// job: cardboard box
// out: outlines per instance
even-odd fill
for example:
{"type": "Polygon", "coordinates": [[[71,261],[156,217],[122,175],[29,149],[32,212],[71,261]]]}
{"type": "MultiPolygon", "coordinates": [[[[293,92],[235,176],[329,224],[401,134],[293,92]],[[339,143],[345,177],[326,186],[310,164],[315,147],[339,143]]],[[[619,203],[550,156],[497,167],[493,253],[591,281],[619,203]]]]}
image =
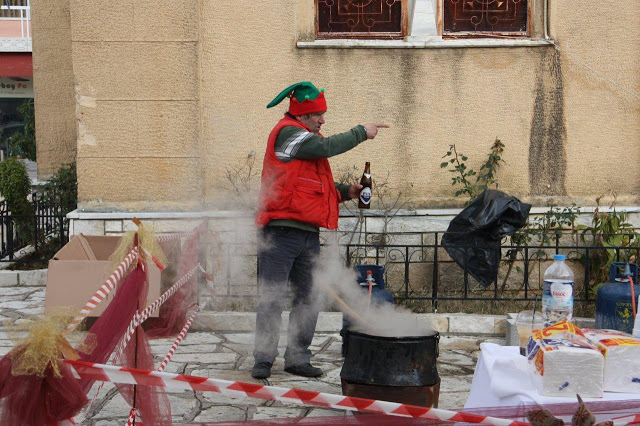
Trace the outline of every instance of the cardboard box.
{"type": "MultiPolygon", "coordinates": [[[[120,237],[116,236],[85,236],[80,234],[74,236],[63,248],[59,250],[49,262],[47,278],[45,301],[45,310],[56,307],[67,306],[72,307],[74,312],[79,312],[93,295],[114,271],[109,269],[109,257],[117,247],[120,237]]],[[[148,265],[149,291],[147,299],[147,306],[160,296],[161,291],[162,273],[151,261],[148,265]]],[[[115,295],[117,288],[89,314],[89,317],[98,317],[106,308],[115,295]]],[[[174,243],[170,242],[166,244],[161,244],[164,251],[169,252],[168,247],[174,243]]],[[[152,316],[158,317],[157,310],[152,316]]]]}

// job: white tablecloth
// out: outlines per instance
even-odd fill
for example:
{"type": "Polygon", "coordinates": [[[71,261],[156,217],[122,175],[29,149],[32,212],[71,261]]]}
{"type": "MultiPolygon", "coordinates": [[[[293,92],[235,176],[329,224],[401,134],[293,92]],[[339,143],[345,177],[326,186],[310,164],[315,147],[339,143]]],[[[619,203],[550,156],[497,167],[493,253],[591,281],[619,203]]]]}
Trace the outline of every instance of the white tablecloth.
{"type": "MultiPolygon", "coordinates": [[[[481,352],[475,370],[469,397],[464,408],[519,406],[523,404],[552,404],[576,402],[574,398],[545,397],[540,395],[530,375],[528,363],[525,357],[520,355],[518,346],[501,346],[490,343],[481,343],[481,352]]],[[[640,394],[633,394],[605,392],[603,398],[584,398],[585,401],[609,401],[640,400],[640,394]]]]}

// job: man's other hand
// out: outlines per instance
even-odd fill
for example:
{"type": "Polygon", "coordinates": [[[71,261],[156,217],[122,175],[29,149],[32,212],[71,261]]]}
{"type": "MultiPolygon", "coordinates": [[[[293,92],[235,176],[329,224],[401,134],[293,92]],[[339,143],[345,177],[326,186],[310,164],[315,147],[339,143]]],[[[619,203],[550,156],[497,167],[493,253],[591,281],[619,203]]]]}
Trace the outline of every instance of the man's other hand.
{"type": "Polygon", "coordinates": [[[374,139],[378,132],[379,127],[380,128],[387,128],[391,127],[387,124],[381,123],[368,123],[363,125],[366,131],[367,137],[369,139],[374,139]]]}
{"type": "Polygon", "coordinates": [[[351,185],[348,191],[348,194],[351,199],[355,199],[359,198],[359,195],[362,189],[363,189],[363,185],[357,184],[353,184],[355,185],[351,185]]]}

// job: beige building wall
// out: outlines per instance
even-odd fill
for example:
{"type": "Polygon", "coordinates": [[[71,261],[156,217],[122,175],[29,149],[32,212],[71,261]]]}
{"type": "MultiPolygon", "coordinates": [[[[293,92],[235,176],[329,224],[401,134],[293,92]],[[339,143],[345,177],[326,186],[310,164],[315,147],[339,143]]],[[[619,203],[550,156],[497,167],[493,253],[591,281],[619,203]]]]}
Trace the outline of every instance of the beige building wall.
{"type": "MultiPolygon", "coordinates": [[[[640,20],[640,2],[629,2],[622,9],[615,0],[590,3],[586,14],[580,0],[550,0],[551,35],[559,46],[534,47],[399,49],[347,48],[305,49],[295,45],[313,38],[313,0],[225,0],[139,1],[71,0],[71,32],[77,115],[79,188],[82,206],[95,209],[146,210],[190,208],[229,201],[227,171],[242,165],[250,152],[256,152],[256,164],[260,168],[269,131],[286,110],[286,104],[269,110],[264,107],[284,86],[306,79],[325,89],[329,106],[324,134],[346,131],[360,122],[383,121],[392,125],[377,138],[331,160],[334,171],[354,165],[360,170],[370,160],[374,177],[387,177],[392,185],[408,194],[417,208],[460,205],[463,201],[454,199],[450,173],[439,167],[450,144],[469,157],[468,166],[478,170],[497,136],[506,146],[498,178],[501,189],[542,206],[549,201],[561,204],[593,205],[597,196],[616,190],[619,204],[638,204],[640,175],[633,170],[640,157],[640,20]]],[[[543,32],[538,21],[535,33],[543,32]]]]}
{"type": "Polygon", "coordinates": [[[84,207],[99,209],[125,208],[134,210],[192,208],[202,205],[202,186],[200,130],[199,49],[198,43],[200,22],[198,0],[168,1],[160,0],[128,2],[108,0],[72,0],[72,49],[77,101],[76,109],[78,137],[78,167],[79,197],[84,207]]]}
{"type": "Polygon", "coordinates": [[[76,134],[75,111],[76,106],[71,48],[71,25],[69,0],[56,0],[55,2],[47,1],[38,1],[32,6],[31,25],[38,30],[33,32],[33,52],[34,92],[38,94],[34,99],[34,108],[36,112],[36,130],[38,173],[40,179],[46,179],[62,166],[74,162],[76,153],[76,134]]]}

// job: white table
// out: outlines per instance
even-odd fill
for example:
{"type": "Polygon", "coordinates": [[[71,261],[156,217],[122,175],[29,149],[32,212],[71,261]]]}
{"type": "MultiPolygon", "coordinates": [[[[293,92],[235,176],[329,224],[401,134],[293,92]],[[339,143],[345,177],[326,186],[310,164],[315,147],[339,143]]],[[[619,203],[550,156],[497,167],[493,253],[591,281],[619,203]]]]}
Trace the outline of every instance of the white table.
{"type": "MultiPolygon", "coordinates": [[[[475,370],[469,397],[464,408],[495,407],[515,407],[534,404],[556,404],[577,403],[575,398],[545,397],[540,395],[530,376],[528,362],[525,357],[520,355],[518,346],[501,346],[490,343],[481,343],[481,352],[475,370]]],[[[640,394],[633,394],[605,392],[603,398],[584,398],[584,402],[593,401],[601,402],[614,401],[638,401],[640,407],[640,394]]]]}

